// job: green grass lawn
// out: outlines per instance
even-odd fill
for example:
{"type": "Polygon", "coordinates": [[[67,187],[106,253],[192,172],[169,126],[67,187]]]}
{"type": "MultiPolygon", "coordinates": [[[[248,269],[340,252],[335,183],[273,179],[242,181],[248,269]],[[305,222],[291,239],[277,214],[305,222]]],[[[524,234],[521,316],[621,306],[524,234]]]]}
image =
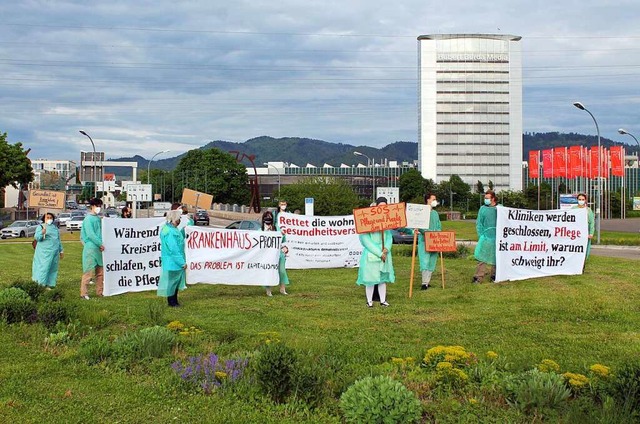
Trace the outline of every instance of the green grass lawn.
{"type": "MultiPolygon", "coordinates": [[[[107,364],[88,366],[76,358],[77,343],[56,351],[45,350],[44,339],[49,333],[39,324],[0,325],[0,422],[220,422],[231,423],[276,422],[340,422],[335,402],[311,412],[299,406],[270,404],[261,398],[246,398],[233,391],[208,395],[180,389],[169,365],[177,358],[213,352],[228,358],[251,355],[265,338],[264,333],[277,332],[281,340],[308,356],[330,364],[337,370],[333,385],[344,388],[357,378],[369,375],[392,357],[422,357],[426,349],[438,345],[460,345],[480,355],[491,349],[518,369],[530,369],[544,359],[555,359],[564,370],[583,372],[590,364],[599,363],[615,367],[637,357],[640,347],[640,261],[591,256],[583,276],[550,277],[510,283],[470,285],[475,263],[472,259],[446,259],[446,289],[438,288],[440,273],[434,273],[434,287],[426,291],[416,290],[412,299],[408,299],[410,260],[406,255],[410,246],[394,247],[394,262],[398,281],[387,289],[390,308],[365,308],[364,288],[355,286],[356,269],[290,270],[290,295],[267,298],[260,287],[195,285],[180,294],[181,309],[166,309],[163,323],[177,320],[204,331],[183,344],[167,358],[153,360],[126,371],[107,364]]],[[[58,284],[74,307],[81,322],[92,324],[95,332],[114,338],[125,331],[151,325],[149,303],[166,303],[152,292],[129,294],[85,301],[78,298],[81,273],[81,245],[71,242],[65,245],[65,258],[61,263],[58,284]]],[[[5,286],[17,278],[30,278],[33,249],[26,243],[4,243],[0,245],[0,285],[5,286]]],[[[458,228],[458,222],[445,224],[445,228],[458,228]]],[[[456,422],[455,415],[443,422],[456,422]]]]}

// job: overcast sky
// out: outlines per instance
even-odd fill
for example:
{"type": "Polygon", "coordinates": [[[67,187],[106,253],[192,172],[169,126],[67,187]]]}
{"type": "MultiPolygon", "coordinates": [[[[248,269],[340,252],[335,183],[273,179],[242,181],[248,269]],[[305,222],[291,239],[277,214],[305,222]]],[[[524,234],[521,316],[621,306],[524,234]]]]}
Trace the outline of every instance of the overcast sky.
{"type": "Polygon", "coordinates": [[[216,139],[240,142],[260,135],[306,137],[357,145],[382,146],[395,141],[417,141],[417,36],[424,34],[451,33],[502,33],[522,36],[525,132],[561,131],[595,134],[595,126],[588,114],[573,107],[571,102],[580,101],[597,117],[602,136],[627,143],[634,140],[616,133],[621,126],[640,137],[640,2],[633,0],[610,2],[588,0],[542,1],[454,1],[408,0],[393,2],[379,0],[301,1],[286,0],[184,1],[83,1],[25,0],[0,2],[0,132],[7,132],[11,143],[20,141],[33,150],[29,157],[79,160],[79,150],[92,150],[88,139],[77,132],[84,129],[108,158],[139,154],[148,158],[160,150],[171,149],[171,157],[216,139]]]}

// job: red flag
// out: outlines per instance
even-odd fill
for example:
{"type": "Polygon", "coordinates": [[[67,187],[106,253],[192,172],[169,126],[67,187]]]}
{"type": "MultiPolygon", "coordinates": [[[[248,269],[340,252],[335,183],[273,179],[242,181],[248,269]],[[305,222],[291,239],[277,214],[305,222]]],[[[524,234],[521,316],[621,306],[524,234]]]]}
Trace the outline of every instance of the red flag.
{"type": "Polygon", "coordinates": [[[566,177],[567,173],[566,166],[566,147],[557,147],[553,149],[554,156],[553,157],[554,177],[566,177]]]}
{"type": "Polygon", "coordinates": [[[539,164],[540,160],[539,159],[540,151],[538,150],[533,150],[529,151],[529,178],[540,178],[539,168],[539,164]]]}
{"type": "Polygon", "coordinates": [[[610,176],[610,163],[609,159],[610,157],[609,150],[603,147],[602,150],[602,161],[601,176],[605,178],[609,178],[610,176]]]}
{"type": "Polygon", "coordinates": [[[553,152],[552,148],[547,150],[543,150],[542,153],[543,161],[542,159],[543,165],[543,178],[550,178],[554,177],[553,166],[553,152]]]}
{"type": "Polygon", "coordinates": [[[589,149],[586,147],[582,147],[582,153],[581,151],[582,159],[582,176],[585,177],[590,178],[589,155],[589,149]]]}
{"type": "Polygon", "coordinates": [[[624,150],[623,146],[614,146],[610,148],[611,162],[611,171],[612,175],[620,177],[624,176],[624,150]]]}
{"type": "Polygon", "coordinates": [[[569,165],[567,171],[567,178],[575,178],[583,176],[582,171],[582,146],[569,146],[569,165]]]}
{"type": "Polygon", "coordinates": [[[591,179],[601,177],[605,175],[603,171],[604,155],[601,148],[600,155],[600,164],[598,160],[599,158],[598,149],[597,145],[590,148],[590,172],[589,176],[591,179]]]}

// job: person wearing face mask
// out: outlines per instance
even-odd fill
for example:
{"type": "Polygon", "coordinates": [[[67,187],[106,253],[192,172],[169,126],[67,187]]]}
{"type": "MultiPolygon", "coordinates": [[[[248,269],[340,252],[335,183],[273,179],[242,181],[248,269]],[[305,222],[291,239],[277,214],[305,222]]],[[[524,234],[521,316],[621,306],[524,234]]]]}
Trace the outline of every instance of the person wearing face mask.
{"type": "Polygon", "coordinates": [[[590,252],[591,242],[594,235],[595,229],[595,218],[594,213],[591,208],[587,207],[587,199],[586,194],[582,193],[577,195],[578,205],[572,207],[575,208],[587,208],[588,232],[588,239],[585,260],[589,258],[590,252]]]}
{"type": "Polygon", "coordinates": [[[495,282],[496,246],[496,225],[497,221],[496,196],[492,190],[488,190],[484,196],[484,203],[479,210],[476,222],[476,228],[478,236],[478,242],[474,252],[474,256],[478,263],[475,274],[473,278],[473,283],[480,283],[483,279],[488,268],[492,280],[490,281],[495,282]]]}
{"type": "MultiPolygon", "coordinates": [[[[377,285],[380,301],[380,305],[387,308],[389,304],[386,300],[386,289],[387,283],[395,283],[395,276],[391,252],[393,241],[392,231],[388,230],[361,234],[358,236],[363,247],[356,284],[365,286],[366,304],[369,308],[373,307],[373,296],[377,285]]],[[[379,197],[376,201],[377,206],[383,206],[387,204],[387,199],[383,197],[379,197]]]]}
{"type": "Polygon", "coordinates": [[[93,276],[96,288],[96,295],[100,297],[103,295],[103,259],[102,254],[104,247],[102,240],[102,223],[99,215],[103,201],[100,199],[94,198],[89,201],[90,211],[83,220],[80,237],[83,244],[82,260],[83,268],[83,274],[81,282],[80,293],[82,298],[88,300],[88,286],[93,276]]]}
{"type": "Polygon", "coordinates": [[[46,213],[42,218],[43,224],[37,228],[34,237],[37,243],[35,249],[32,265],[32,280],[48,288],[52,288],[56,286],[59,264],[59,260],[64,257],[63,249],[58,228],[53,223],[56,217],[51,213],[46,213]]]}
{"type": "Polygon", "coordinates": [[[181,210],[173,210],[166,213],[166,224],[162,226],[160,231],[161,255],[161,273],[157,290],[157,296],[166,297],[169,307],[179,307],[178,298],[178,292],[186,287],[186,272],[185,239],[182,231],[178,228],[181,221],[181,210]]]}
{"type": "Polygon", "coordinates": [[[185,228],[188,226],[192,226],[194,225],[194,221],[191,217],[188,210],[187,206],[182,205],[180,209],[181,213],[180,222],[178,228],[182,233],[184,236],[185,234],[185,228]]]}
{"type": "Polygon", "coordinates": [[[421,290],[427,290],[429,287],[430,281],[437,264],[438,252],[426,252],[425,245],[424,233],[428,231],[441,231],[442,227],[438,212],[434,209],[438,206],[437,198],[435,194],[430,194],[424,197],[426,204],[431,206],[430,218],[429,223],[429,228],[425,229],[415,229],[403,228],[398,230],[404,233],[409,234],[418,233],[418,248],[417,246],[422,281],[421,290]]]}
{"type": "MultiPolygon", "coordinates": [[[[286,241],[285,235],[282,233],[282,247],[280,252],[279,265],[279,290],[282,295],[289,295],[286,291],[286,285],[289,285],[289,281],[286,269],[286,255],[288,252],[288,248],[284,244],[286,241]]],[[[266,211],[262,217],[262,231],[280,231],[279,227],[274,219],[273,215],[270,211],[266,211]]],[[[267,296],[271,297],[272,295],[271,287],[266,286],[265,288],[267,296]]],[[[286,210],[286,201],[284,205],[286,210]]]]}

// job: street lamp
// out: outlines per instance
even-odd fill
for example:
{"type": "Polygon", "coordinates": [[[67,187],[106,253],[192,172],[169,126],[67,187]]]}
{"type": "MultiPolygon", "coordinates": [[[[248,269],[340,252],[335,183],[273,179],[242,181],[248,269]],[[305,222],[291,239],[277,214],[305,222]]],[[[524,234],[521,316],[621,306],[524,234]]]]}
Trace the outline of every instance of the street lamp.
{"type": "Polygon", "coordinates": [[[372,179],[373,181],[372,185],[373,189],[373,193],[372,193],[374,202],[376,200],[376,196],[375,189],[376,191],[375,171],[375,161],[365,154],[357,151],[354,151],[354,155],[366,157],[368,161],[367,163],[368,165],[370,161],[371,162],[373,170],[373,175],[372,179]]]}
{"type": "Polygon", "coordinates": [[[96,152],[95,145],[92,139],[85,131],[81,130],[78,131],[84,136],[88,137],[92,145],[93,149],[93,168],[94,190],[94,198],[98,197],[97,196],[97,181],[96,160],[96,152]]]}
{"type": "Polygon", "coordinates": [[[281,182],[280,176],[280,172],[278,168],[274,165],[270,163],[263,163],[263,165],[269,167],[269,166],[274,168],[276,170],[278,177],[278,196],[280,196],[281,182]]]}
{"type": "Polygon", "coordinates": [[[148,163],[147,183],[148,184],[150,184],[150,166],[155,157],[161,154],[169,152],[171,150],[163,150],[153,155],[149,162],[148,163]]]}
{"type": "Polygon", "coordinates": [[[635,136],[624,129],[620,128],[619,130],[618,128],[618,132],[623,135],[628,135],[632,137],[636,142],[637,143],[639,148],[638,153],[638,165],[640,168],[640,143],[636,137],[635,136]]]}
{"type": "Polygon", "coordinates": [[[589,110],[585,108],[583,104],[579,102],[574,102],[573,105],[578,109],[586,111],[591,117],[596,125],[598,146],[598,150],[597,161],[598,159],[597,173],[598,183],[597,187],[596,209],[597,231],[597,243],[600,244],[601,220],[601,214],[600,210],[601,206],[601,195],[602,191],[601,180],[601,169],[602,165],[601,154],[601,143],[599,127],[597,122],[593,114],[589,110]]]}

